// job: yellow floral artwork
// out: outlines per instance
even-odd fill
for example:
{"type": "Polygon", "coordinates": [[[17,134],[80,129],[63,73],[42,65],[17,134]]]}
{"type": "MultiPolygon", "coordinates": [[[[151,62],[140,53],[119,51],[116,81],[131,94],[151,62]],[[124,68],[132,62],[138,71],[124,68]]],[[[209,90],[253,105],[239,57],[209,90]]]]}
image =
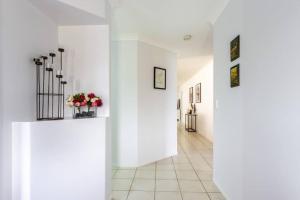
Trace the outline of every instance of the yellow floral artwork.
{"type": "Polygon", "coordinates": [[[231,61],[233,61],[239,58],[240,56],[240,36],[238,36],[231,42],[230,47],[231,47],[230,51],[231,57],[231,61]]]}
{"type": "Polygon", "coordinates": [[[230,71],[231,87],[235,87],[240,86],[240,78],[239,69],[239,65],[235,65],[237,66],[232,67],[230,71]]]}

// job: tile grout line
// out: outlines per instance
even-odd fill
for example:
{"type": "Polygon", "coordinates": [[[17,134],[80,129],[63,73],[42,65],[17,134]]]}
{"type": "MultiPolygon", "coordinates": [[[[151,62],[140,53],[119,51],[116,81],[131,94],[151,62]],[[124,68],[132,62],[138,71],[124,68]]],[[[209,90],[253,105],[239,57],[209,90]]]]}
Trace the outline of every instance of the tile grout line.
{"type": "MultiPolygon", "coordinates": [[[[200,153],[198,153],[208,166],[213,170],[213,168],[203,155],[199,152],[200,153]]],[[[187,141],[198,151],[199,151],[193,143],[188,141],[187,139],[187,141]]],[[[188,156],[187,155],[185,156],[189,158],[188,156]]],[[[188,160],[192,163],[191,164],[193,163],[190,161],[190,159],[188,160]]],[[[185,154],[187,153],[185,152],[184,152],[185,154]]],[[[195,137],[194,135],[193,137],[195,137]]],[[[196,139],[197,141],[197,138],[196,139]]]]}
{"type": "Polygon", "coordinates": [[[172,162],[174,169],[176,177],[177,183],[178,185],[181,198],[183,200],[183,196],[182,193],[181,188],[177,174],[177,170],[176,172],[174,161],[172,156],[172,162]]]}
{"type": "MultiPolygon", "coordinates": [[[[207,160],[205,156],[203,156],[203,155],[200,151],[199,154],[206,163],[207,165],[208,163],[208,167],[209,165],[212,169],[213,167],[207,160]]],[[[209,149],[208,147],[207,149],[209,149]]],[[[197,138],[196,139],[197,141],[197,138]]],[[[193,145],[193,144],[192,143],[192,145],[193,145]]]]}
{"type": "MultiPolygon", "coordinates": [[[[207,145],[201,141],[198,137],[200,137],[198,136],[202,137],[204,136],[197,135],[193,135],[194,138],[204,146],[205,146],[206,149],[211,149],[207,147],[209,145],[207,145]]],[[[200,155],[211,168],[213,168],[213,167],[202,154],[203,153],[199,152],[200,155]]],[[[192,144],[194,147],[196,146],[192,144]]],[[[211,145],[213,145],[212,143],[211,145]]]]}
{"type": "Polygon", "coordinates": [[[156,186],[157,182],[156,184],[157,179],[156,174],[157,176],[157,162],[155,162],[155,179],[154,192],[154,200],[156,199],[156,186]]]}
{"type": "MultiPolygon", "coordinates": [[[[205,191],[205,192],[208,196],[210,200],[212,200],[212,197],[209,195],[213,193],[216,194],[223,194],[220,192],[208,192],[206,188],[205,189],[203,182],[206,180],[201,180],[201,179],[195,169],[192,162],[191,161],[189,156],[187,156],[187,154],[184,148],[182,146],[182,149],[189,161],[202,185],[205,191]]],[[[190,145],[192,145],[197,151],[201,151],[198,153],[200,156],[210,168],[213,172],[213,167],[208,161],[205,156],[202,155],[201,150],[202,149],[198,149],[197,147],[189,137],[188,139],[185,137],[180,137],[184,140],[190,145]]],[[[203,145],[205,150],[214,150],[210,148],[209,148],[207,144],[206,145],[203,141],[202,142],[199,137],[203,137],[201,139],[204,140],[206,139],[203,136],[199,135],[193,135],[193,139],[194,138],[198,141],[203,145]]],[[[180,129],[180,135],[184,135],[183,131],[185,130],[180,129]]],[[[213,183],[213,180],[210,181],[213,183]]],[[[207,170],[203,170],[201,171],[205,171],[207,170]]]]}
{"type": "MultiPolygon", "coordinates": [[[[210,168],[212,168],[212,166],[210,164],[203,155],[199,152],[199,154],[201,157],[210,168]]],[[[193,143],[192,145],[194,146],[193,143]]]]}
{"type": "Polygon", "coordinates": [[[204,185],[200,178],[193,165],[191,161],[190,160],[190,159],[187,155],[184,149],[182,149],[189,162],[197,176],[199,181],[200,181],[201,184],[205,192],[210,200],[212,200],[209,194],[204,186],[204,185]]]}
{"type": "MultiPolygon", "coordinates": [[[[203,188],[203,194],[207,195],[209,200],[214,199],[209,194],[223,194],[220,192],[209,192],[204,185],[205,180],[201,180],[200,176],[197,172],[195,167],[193,161],[197,162],[197,156],[199,156],[199,161],[203,158],[203,164],[207,164],[210,170],[206,170],[200,166],[199,171],[210,171],[214,168],[210,165],[209,161],[210,153],[211,148],[203,142],[201,140],[197,135],[186,135],[183,129],[179,129],[178,140],[178,147],[179,151],[178,155],[182,153],[189,164],[190,164],[194,173],[196,173],[197,179],[200,183],[203,188]],[[209,158],[204,157],[204,153],[209,158]],[[195,155],[195,160],[193,156],[193,155],[195,155]]],[[[175,160],[173,155],[169,158],[171,159],[174,170],[176,176],[176,180],[179,188],[179,192],[182,200],[183,200],[183,195],[184,193],[179,182],[178,172],[175,167],[175,160]]],[[[154,200],[158,199],[157,192],[157,181],[160,179],[157,179],[158,165],[158,161],[154,163],[154,173],[155,177],[154,184],[154,200]]],[[[130,194],[133,189],[133,184],[137,177],[138,168],[134,168],[134,173],[132,181],[130,185],[129,190],[123,190],[128,192],[126,197],[124,196],[126,200],[129,200],[130,194]]],[[[123,170],[120,168],[114,170],[113,178],[119,170],[123,170]]],[[[142,179],[149,180],[148,178],[140,178],[142,179]]],[[[166,178],[161,180],[171,180],[166,178]]],[[[194,193],[200,193],[202,192],[191,192],[194,193]]],[[[164,192],[170,192],[169,190],[164,192]]],[[[143,189],[139,191],[144,191],[143,189]]]]}
{"type": "Polygon", "coordinates": [[[135,170],[133,178],[129,189],[128,192],[126,199],[127,200],[128,200],[129,196],[130,193],[134,182],[137,170],[137,168],[135,168],[135,170]]]}

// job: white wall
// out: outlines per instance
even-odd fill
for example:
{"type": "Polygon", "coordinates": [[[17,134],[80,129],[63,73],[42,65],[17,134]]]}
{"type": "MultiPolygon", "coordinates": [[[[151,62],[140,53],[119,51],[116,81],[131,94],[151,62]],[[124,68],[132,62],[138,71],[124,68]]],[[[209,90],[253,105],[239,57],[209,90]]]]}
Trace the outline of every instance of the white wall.
{"type": "Polygon", "coordinates": [[[300,43],[299,37],[300,29],[297,25],[300,14],[300,2],[280,0],[276,1],[240,0],[232,0],[218,20],[215,26],[214,44],[215,54],[215,97],[219,102],[219,108],[215,110],[215,180],[228,199],[234,200],[299,199],[300,197],[299,187],[300,174],[299,176],[300,160],[298,153],[300,149],[299,142],[299,127],[300,97],[299,93],[300,85],[299,75],[300,71],[299,49],[300,43]],[[229,43],[237,34],[241,34],[241,59],[237,61],[241,64],[241,86],[230,90],[229,81],[229,68],[238,62],[230,63],[229,58],[229,43]]]}
{"type": "Polygon", "coordinates": [[[138,141],[139,163],[144,164],[177,154],[177,136],[176,115],[177,117],[176,108],[176,88],[177,84],[176,79],[177,76],[176,71],[177,62],[176,64],[176,54],[170,52],[161,48],[140,42],[138,44],[138,141]],[[153,67],[155,66],[165,68],[167,69],[167,90],[157,90],[153,89],[153,67]]]}
{"type": "MultiPolygon", "coordinates": [[[[0,177],[3,177],[5,167],[4,166],[5,161],[4,159],[4,155],[5,149],[3,143],[4,138],[3,129],[3,104],[2,95],[0,97],[0,177]]],[[[2,94],[3,89],[3,83],[4,83],[2,79],[3,69],[3,54],[4,48],[2,45],[0,45],[0,94],[2,94]]],[[[4,20],[3,11],[3,1],[0,1],[0,44],[4,43],[3,42],[3,30],[2,32],[3,26],[3,18],[4,20]]],[[[1,178],[0,183],[0,199],[2,199],[4,195],[4,177],[3,180],[1,178]]]]}
{"type": "Polygon", "coordinates": [[[138,127],[137,123],[138,119],[138,78],[138,41],[113,41],[112,46],[112,77],[111,81],[112,87],[112,111],[111,115],[112,119],[112,131],[113,143],[112,147],[113,159],[113,164],[117,166],[119,165],[128,166],[135,166],[138,161],[138,148],[137,143],[138,137],[137,133],[138,127]]]}
{"type": "Polygon", "coordinates": [[[2,90],[0,98],[2,102],[1,119],[2,127],[0,135],[1,157],[0,155],[2,169],[0,175],[1,179],[0,196],[0,200],[10,200],[11,196],[11,121],[26,121],[35,119],[35,69],[33,64],[31,58],[40,54],[48,52],[48,49],[57,49],[57,28],[55,23],[41,13],[26,0],[1,0],[1,50],[1,80],[2,90]]]}
{"type": "MultiPolygon", "coordinates": [[[[30,121],[35,120],[35,68],[32,59],[33,57],[49,53],[49,50],[55,50],[58,46],[58,35],[57,24],[44,14],[27,0],[1,0],[0,13],[1,37],[1,41],[0,45],[1,51],[0,67],[1,71],[0,76],[0,90],[1,94],[0,99],[0,123],[1,127],[0,132],[0,184],[0,200],[11,200],[11,121],[30,121]]],[[[108,63],[105,69],[100,72],[105,71],[107,79],[106,78],[107,85],[103,84],[109,91],[109,48],[101,49],[101,54],[97,54],[96,56],[108,63]]],[[[109,32],[103,44],[109,46],[109,32]]],[[[107,100],[107,107],[105,112],[107,115],[109,105],[107,100]]],[[[104,99],[109,97],[108,91],[104,99]]],[[[64,12],[59,15],[63,16],[64,12]]],[[[96,33],[93,37],[98,36],[96,33]]]]}
{"type": "Polygon", "coordinates": [[[243,4],[242,0],[231,0],[224,11],[215,24],[214,29],[214,90],[215,104],[216,106],[214,114],[214,180],[226,197],[231,200],[239,200],[243,199],[243,162],[244,152],[243,141],[244,137],[243,132],[243,125],[244,121],[243,116],[243,93],[245,89],[244,69],[245,67],[242,62],[244,57],[244,36],[242,30],[243,23],[242,19],[243,13],[243,4]],[[238,34],[241,34],[241,58],[234,62],[230,62],[230,43],[238,34]],[[241,87],[230,88],[230,68],[238,63],[241,63],[241,87]]]}
{"type": "Polygon", "coordinates": [[[166,50],[144,43],[137,41],[114,41],[112,49],[112,88],[113,110],[112,115],[114,164],[118,166],[129,167],[134,167],[153,162],[160,159],[173,155],[177,153],[176,113],[176,55],[166,50]],[[167,91],[153,90],[153,66],[158,66],[167,68],[167,91]]]}
{"type": "MultiPolygon", "coordinates": [[[[65,66],[64,70],[68,84],[66,96],[79,92],[94,92],[103,99],[103,106],[98,109],[98,115],[105,116],[109,116],[109,109],[110,105],[109,98],[109,77],[110,71],[109,64],[110,66],[109,43],[109,27],[105,25],[93,26],[63,26],[59,27],[59,46],[65,48],[65,66]]],[[[71,115],[72,109],[65,108],[68,110],[67,114],[71,115]]]]}
{"type": "Polygon", "coordinates": [[[202,135],[209,140],[213,142],[213,115],[214,109],[213,111],[214,106],[213,93],[213,63],[212,61],[204,66],[199,66],[200,70],[192,77],[188,80],[179,86],[178,96],[181,98],[181,123],[184,127],[185,123],[185,115],[190,106],[189,99],[189,88],[192,87],[194,88],[194,102],[196,106],[197,120],[196,122],[197,132],[202,135]],[[196,95],[195,86],[201,82],[201,87],[202,99],[201,103],[196,103],[196,95]]]}
{"type": "Polygon", "coordinates": [[[300,5],[299,1],[288,0],[266,1],[245,1],[244,10],[245,36],[244,43],[245,49],[244,53],[246,56],[244,74],[246,91],[244,95],[245,108],[244,115],[246,124],[245,129],[245,200],[255,199],[259,200],[268,199],[300,199],[300,191],[298,186],[300,185],[300,158],[298,154],[300,151],[299,119],[300,107],[300,78],[299,80],[300,68],[299,50],[300,42],[299,38],[300,32],[299,22],[300,14],[300,5]]]}

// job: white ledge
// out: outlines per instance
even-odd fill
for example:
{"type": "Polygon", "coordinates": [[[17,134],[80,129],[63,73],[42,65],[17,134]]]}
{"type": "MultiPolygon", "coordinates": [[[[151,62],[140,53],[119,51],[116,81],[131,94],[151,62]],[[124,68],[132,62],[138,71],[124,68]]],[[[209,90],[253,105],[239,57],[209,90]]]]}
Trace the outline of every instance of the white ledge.
{"type": "Polygon", "coordinates": [[[102,115],[104,116],[98,116],[94,118],[85,118],[75,119],[71,117],[65,117],[64,119],[60,120],[44,120],[36,121],[38,120],[30,121],[16,121],[12,122],[12,124],[23,123],[53,123],[57,122],[70,121],[87,120],[91,120],[104,119],[108,119],[109,117],[110,116],[106,116],[102,115]]]}
{"type": "Polygon", "coordinates": [[[70,119],[54,121],[16,122],[12,124],[13,169],[13,200],[54,200],[88,200],[92,200],[107,199],[111,170],[107,161],[110,156],[109,151],[110,145],[106,142],[108,137],[107,130],[107,121],[106,117],[95,118],[76,120],[70,119]]]}

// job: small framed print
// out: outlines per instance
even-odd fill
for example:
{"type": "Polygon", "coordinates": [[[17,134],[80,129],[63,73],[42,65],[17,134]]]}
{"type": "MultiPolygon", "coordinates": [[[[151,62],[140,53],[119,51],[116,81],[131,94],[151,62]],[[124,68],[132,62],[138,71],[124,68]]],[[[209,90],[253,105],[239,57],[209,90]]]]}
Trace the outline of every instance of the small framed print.
{"type": "Polygon", "coordinates": [[[197,103],[201,103],[202,99],[201,98],[201,83],[197,84],[195,87],[195,91],[196,99],[195,98],[196,102],[197,103]]]}
{"type": "Polygon", "coordinates": [[[154,89],[157,89],[166,90],[166,69],[158,67],[154,67],[154,89]]]}
{"type": "Polygon", "coordinates": [[[240,36],[237,36],[233,41],[232,39],[230,46],[231,46],[230,49],[231,58],[231,62],[239,58],[240,56],[240,36]]]}
{"type": "Polygon", "coordinates": [[[235,66],[230,69],[230,74],[231,88],[240,86],[240,68],[239,64],[235,66]]]}
{"type": "Polygon", "coordinates": [[[193,103],[193,87],[190,87],[189,90],[189,103],[193,103]]]}

